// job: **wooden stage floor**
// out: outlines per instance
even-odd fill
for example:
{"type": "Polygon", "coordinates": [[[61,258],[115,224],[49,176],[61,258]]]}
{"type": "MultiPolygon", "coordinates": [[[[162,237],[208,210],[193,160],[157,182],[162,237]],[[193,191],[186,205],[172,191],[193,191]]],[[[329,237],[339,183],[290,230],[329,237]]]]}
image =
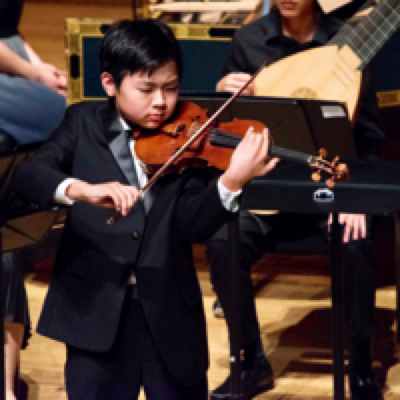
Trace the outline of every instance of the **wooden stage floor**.
{"type": "MultiPolygon", "coordinates": [[[[329,277],[323,265],[325,261],[323,257],[302,257],[294,259],[287,256],[282,258],[263,259],[253,270],[253,278],[257,294],[257,308],[265,351],[271,361],[275,373],[276,383],[275,388],[269,392],[256,397],[257,399],[302,400],[323,400],[332,398],[332,374],[331,325],[329,277]]],[[[29,400],[66,400],[63,380],[64,346],[40,336],[34,333],[26,350],[21,354],[21,377],[29,384],[29,400]]],[[[395,344],[395,330],[394,315],[396,294],[393,286],[380,285],[377,292],[375,327],[374,356],[374,366],[378,379],[385,387],[385,399],[391,400],[400,399],[400,364],[397,359],[397,348],[395,344]]],[[[227,332],[224,319],[214,319],[211,309],[215,298],[209,280],[209,272],[202,255],[197,254],[197,270],[204,296],[204,303],[207,319],[211,363],[208,376],[210,391],[219,385],[229,373],[227,332]]],[[[26,280],[32,320],[35,327],[48,284],[48,272],[31,274],[26,280]]],[[[142,393],[140,400],[146,399],[142,393]]],[[[197,253],[204,251],[198,249],[197,253]]]]}

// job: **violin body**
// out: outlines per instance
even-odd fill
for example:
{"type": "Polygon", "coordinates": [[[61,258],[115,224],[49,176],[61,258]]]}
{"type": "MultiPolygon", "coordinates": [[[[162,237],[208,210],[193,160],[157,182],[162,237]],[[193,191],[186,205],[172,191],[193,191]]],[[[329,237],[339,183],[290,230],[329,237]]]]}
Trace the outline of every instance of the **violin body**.
{"type": "MultiPolygon", "coordinates": [[[[183,101],[179,103],[176,111],[166,123],[159,129],[153,132],[148,130],[144,134],[140,134],[139,139],[135,145],[135,151],[137,156],[148,168],[148,173],[154,173],[172,157],[200,128],[208,119],[207,111],[201,108],[195,104],[187,101],[183,101]]],[[[229,165],[233,150],[250,127],[254,126],[256,131],[261,132],[265,127],[262,123],[255,121],[234,120],[233,122],[219,125],[218,129],[211,127],[188,147],[174,165],[169,171],[174,170],[180,171],[188,167],[205,166],[211,166],[225,171],[229,165]],[[227,147],[223,144],[216,145],[209,139],[219,131],[219,129],[226,129],[226,131],[238,136],[238,140],[235,140],[231,147],[227,147]]]]}

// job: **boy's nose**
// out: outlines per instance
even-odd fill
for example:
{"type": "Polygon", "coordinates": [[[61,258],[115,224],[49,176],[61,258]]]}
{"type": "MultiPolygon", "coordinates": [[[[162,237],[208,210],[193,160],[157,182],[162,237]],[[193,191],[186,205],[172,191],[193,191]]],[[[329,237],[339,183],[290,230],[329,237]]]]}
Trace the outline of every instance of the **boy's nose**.
{"type": "Polygon", "coordinates": [[[157,106],[163,106],[166,104],[166,100],[164,91],[162,90],[156,90],[154,93],[153,104],[157,106]]]}

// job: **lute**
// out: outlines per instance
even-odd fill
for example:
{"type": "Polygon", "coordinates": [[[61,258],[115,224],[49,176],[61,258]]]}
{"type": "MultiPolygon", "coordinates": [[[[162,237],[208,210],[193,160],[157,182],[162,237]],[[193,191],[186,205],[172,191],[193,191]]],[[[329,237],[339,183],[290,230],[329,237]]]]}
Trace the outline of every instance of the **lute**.
{"type": "Polygon", "coordinates": [[[254,94],[260,96],[286,97],[331,100],[346,103],[350,120],[354,122],[361,88],[361,74],[363,69],[399,26],[400,20],[400,0],[381,0],[377,6],[354,27],[345,24],[326,46],[317,48],[298,53],[276,62],[263,69],[254,81],[254,94]]]}

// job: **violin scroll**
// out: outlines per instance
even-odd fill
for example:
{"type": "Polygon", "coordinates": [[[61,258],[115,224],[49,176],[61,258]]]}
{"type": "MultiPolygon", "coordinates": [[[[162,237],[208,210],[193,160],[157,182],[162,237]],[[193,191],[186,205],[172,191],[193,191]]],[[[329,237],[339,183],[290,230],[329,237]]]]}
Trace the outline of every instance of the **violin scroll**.
{"type": "Polygon", "coordinates": [[[346,164],[342,163],[339,163],[340,158],[337,155],[330,163],[327,159],[326,161],[327,153],[326,149],[319,149],[319,155],[315,157],[310,162],[310,167],[312,168],[313,172],[311,176],[314,181],[318,182],[322,180],[322,179],[326,179],[326,183],[329,188],[333,188],[336,182],[343,182],[349,180],[349,170],[346,164]]]}

